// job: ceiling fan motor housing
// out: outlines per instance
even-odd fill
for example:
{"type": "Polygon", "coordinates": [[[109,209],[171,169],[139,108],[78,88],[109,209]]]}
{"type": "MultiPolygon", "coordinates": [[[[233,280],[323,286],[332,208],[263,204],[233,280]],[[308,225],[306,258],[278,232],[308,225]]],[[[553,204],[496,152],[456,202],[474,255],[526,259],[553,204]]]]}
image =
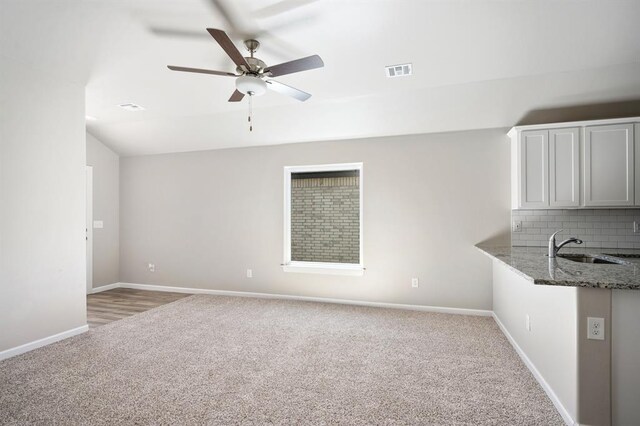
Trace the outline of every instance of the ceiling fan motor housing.
{"type": "Polygon", "coordinates": [[[246,61],[249,66],[248,70],[243,66],[238,66],[236,69],[237,73],[246,74],[261,75],[266,65],[263,61],[257,58],[251,57],[245,57],[246,61]]]}

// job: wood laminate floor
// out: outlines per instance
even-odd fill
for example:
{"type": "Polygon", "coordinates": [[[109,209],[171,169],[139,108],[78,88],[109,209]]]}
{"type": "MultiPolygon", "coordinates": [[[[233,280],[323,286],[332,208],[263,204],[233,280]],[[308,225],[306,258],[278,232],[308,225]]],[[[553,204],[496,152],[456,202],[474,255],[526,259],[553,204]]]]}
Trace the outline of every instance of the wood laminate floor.
{"type": "Polygon", "coordinates": [[[128,289],[119,288],[98,293],[87,295],[87,319],[90,329],[130,316],[137,314],[162,305],[187,297],[192,296],[189,294],[128,289]]]}

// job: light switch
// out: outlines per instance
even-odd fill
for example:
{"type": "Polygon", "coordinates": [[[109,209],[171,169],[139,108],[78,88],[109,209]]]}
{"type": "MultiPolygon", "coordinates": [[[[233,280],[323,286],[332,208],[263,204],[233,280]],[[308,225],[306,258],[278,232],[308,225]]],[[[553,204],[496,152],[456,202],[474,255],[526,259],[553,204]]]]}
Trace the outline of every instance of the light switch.
{"type": "Polygon", "coordinates": [[[103,221],[99,220],[94,220],[93,223],[93,228],[96,229],[101,229],[105,226],[103,226],[103,221]]]}

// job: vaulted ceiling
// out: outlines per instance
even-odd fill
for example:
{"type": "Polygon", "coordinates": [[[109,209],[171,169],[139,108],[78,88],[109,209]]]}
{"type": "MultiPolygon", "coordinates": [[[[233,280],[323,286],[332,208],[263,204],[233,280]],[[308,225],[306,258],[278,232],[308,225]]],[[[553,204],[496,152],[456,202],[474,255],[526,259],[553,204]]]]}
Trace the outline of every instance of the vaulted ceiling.
{"type": "Polygon", "coordinates": [[[86,113],[96,118],[87,123],[89,131],[123,155],[133,155],[287,143],[512,126],[533,110],[548,108],[640,99],[640,1],[583,1],[330,0],[176,0],[66,1],[58,2],[7,1],[3,5],[1,55],[52,68],[52,74],[74,73],[86,82],[86,113]],[[314,54],[322,56],[326,67],[277,79],[314,95],[305,103],[272,92],[253,100],[254,132],[247,131],[248,104],[226,102],[234,89],[233,78],[171,72],[166,64],[231,71],[236,67],[206,31],[207,26],[228,31],[239,49],[247,33],[256,34],[262,45],[256,55],[270,65],[314,54]],[[393,79],[385,78],[384,65],[412,62],[413,76],[393,79]],[[116,106],[127,101],[142,105],[146,110],[131,113],[116,106]]]}

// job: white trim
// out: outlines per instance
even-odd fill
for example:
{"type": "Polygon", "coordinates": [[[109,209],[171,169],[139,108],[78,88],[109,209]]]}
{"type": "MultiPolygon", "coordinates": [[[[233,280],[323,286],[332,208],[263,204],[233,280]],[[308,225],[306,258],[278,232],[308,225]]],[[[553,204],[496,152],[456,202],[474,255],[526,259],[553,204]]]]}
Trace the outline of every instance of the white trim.
{"type": "Polygon", "coordinates": [[[363,163],[348,163],[317,165],[297,166],[284,166],[284,231],[283,272],[290,272],[361,276],[362,276],[364,271],[364,258],[363,260],[364,246],[363,239],[364,233],[363,206],[364,182],[363,163]],[[291,260],[291,173],[318,172],[343,171],[346,170],[359,170],[359,264],[343,264],[319,262],[300,262],[291,260]]]}
{"type": "Polygon", "coordinates": [[[322,262],[309,262],[293,261],[283,266],[283,271],[288,272],[310,273],[340,275],[361,276],[364,274],[364,269],[361,265],[357,264],[326,263],[322,262]]]}
{"type": "Polygon", "coordinates": [[[292,173],[298,173],[321,172],[339,171],[360,170],[364,164],[361,162],[355,162],[353,163],[341,163],[331,164],[317,165],[295,166],[285,166],[285,169],[292,173]]]}
{"type": "Polygon", "coordinates": [[[85,202],[86,240],[85,244],[86,250],[86,294],[91,294],[93,287],[93,225],[93,166],[87,165],[85,168],[85,178],[86,176],[85,189],[86,195],[85,202]]]}
{"type": "Polygon", "coordinates": [[[533,363],[519,346],[515,340],[510,334],[506,328],[499,319],[495,312],[492,312],[492,317],[517,353],[550,399],[567,425],[572,426],[578,425],[571,416],[557,396],[533,363]]]}
{"type": "Polygon", "coordinates": [[[291,300],[327,303],[345,304],[350,305],[418,311],[452,314],[480,316],[492,316],[492,311],[486,310],[459,308],[418,305],[400,304],[379,302],[359,301],[355,300],[289,295],[251,292],[207,289],[192,288],[130,283],[118,283],[120,288],[182,293],[245,297],[261,298],[266,299],[291,300]]]}
{"type": "Polygon", "coordinates": [[[91,292],[90,294],[93,294],[102,292],[118,288],[120,288],[120,283],[112,283],[114,284],[110,284],[102,286],[94,287],[91,292]]]}
{"type": "Polygon", "coordinates": [[[332,268],[327,266],[321,263],[317,267],[307,266],[300,266],[292,264],[282,266],[284,272],[293,273],[302,273],[321,274],[332,275],[355,276],[364,276],[364,269],[359,267],[346,269],[344,268],[332,268]]]}
{"type": "Polygon", "coordinates": [[[0,361],[18,355],[25,353],[30,351],[56,342],[88,331],[88,324],[59,333],[9,349],[0,352],[0,361]]]}

